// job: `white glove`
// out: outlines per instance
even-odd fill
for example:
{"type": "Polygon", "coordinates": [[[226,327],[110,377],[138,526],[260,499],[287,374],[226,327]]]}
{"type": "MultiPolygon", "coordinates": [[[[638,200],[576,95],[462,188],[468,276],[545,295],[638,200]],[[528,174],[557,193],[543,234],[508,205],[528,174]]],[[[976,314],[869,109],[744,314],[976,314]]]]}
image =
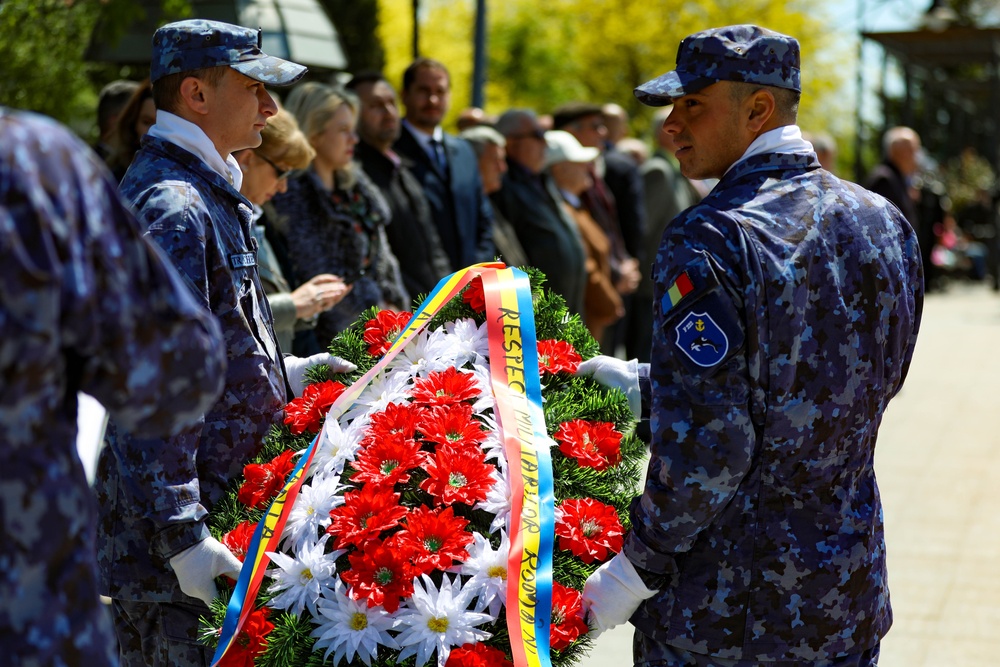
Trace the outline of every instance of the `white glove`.
{"type": "Polygon", "coordinates": [[[605,631],[628,621],[643,601],[655,595],[657,591],[648,589],[631,563],[623,553],[619,552],[614,558],[604,564],[587,579],[582,596],[583,611],[591,629],[590,636],[595,638],[605,631]]]}
{"type": "Polygon", "coordinates": [[[214,579],[223,575],[238,579],[242,564],[223,544],[214,538],[209,537],[170,558],[169,562],[177,578],[182,592],[189,596],[202,600],[209,606],[218,594],[214,579]]]}
{"type": "Polygon", "coordinates": [[[641,415],[641,395],[639,383],[638,361],[634,359],[627,361],[608,356],[600,355],[581,363],[576,372],[576,376],[589,376],[599,383],[607,387],[621,390],[627,397],[631,411],[638,419],[641,415]]]}
{"type": "Polygon", "coordinates": [[[288,382],[296,398],[301,396],[305,386],[305,375],[308,368],[318,365],[328,365],[331,373],[346,373],[355,371],[357,368],[355,364],[328,353],[318,353],[305,358],[296,357],[291,355],[284,357],[284,361],[288,382]]]}

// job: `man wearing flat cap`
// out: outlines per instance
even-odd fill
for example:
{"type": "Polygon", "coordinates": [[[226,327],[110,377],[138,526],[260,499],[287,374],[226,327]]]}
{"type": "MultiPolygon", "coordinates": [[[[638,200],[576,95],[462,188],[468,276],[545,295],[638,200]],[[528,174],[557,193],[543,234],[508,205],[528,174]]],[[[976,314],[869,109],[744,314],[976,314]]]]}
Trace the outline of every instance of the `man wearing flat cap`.
{"type": "Polygon", "coordinates": [[[664,125],[677,144],[676,156],[686,177],[722,179],[707,197],[668,223],[654,262],[654,323],[652,361],[648,366],[601,357],[585,362],[579,371],[622,390],[650,416],[653,437],[646,485],[631,507],[631,526],[622,551],[588,579],[583,598],[595,632],[629,621],[636,627],[634,649],[636,665],[745,667],[770,664],[851,667],[876,665],[881,638],[891,625],[881,507],[873,467],[875,439],[886,405],[902,386],[913,351],[922,305],[922,273],[915,233],[899,211],[883,198],[826,172],[795,124],[800,91],[799,50],[796,39],[746,24],[689,35],[679,46],[676,69],[635,89],[638,99],[652,106],[674,105],[664,125]]]}
{"type": "Polygon", "coordinates": [[[132,206],[150,238],[164,250],[197,300],[217,317],[226,346],[227,365],[222,395],[192,426],[169,438],[142,438],[114,419],[109,424],[95,484],[99,502],[98,555],[103,593],[113,599],[112,611],[122,665],[209,666],[212,651],[198,642],[198,623],[216,594],[214,577],[239,575],[240,562],[208,532],[206,516],[246,461],[259,450],[272,424],[279,421],[290,392],[299,394],[306,365],[326,362],[335,372],[354,369],[325,354],[323,359],[282,358],[273,330],[271,313],[257,271],[257,247],[251,230],[252,206],[239,192],[243,175],[232,153],[261,144],[261,131],[277,107],[263,86],[292,84],[306,68],[262,53],[259,31],[214,21],[190,20],[165,25],[154,34],[151,76],[157,117],[121,184],[121,195],[132,206]]]}

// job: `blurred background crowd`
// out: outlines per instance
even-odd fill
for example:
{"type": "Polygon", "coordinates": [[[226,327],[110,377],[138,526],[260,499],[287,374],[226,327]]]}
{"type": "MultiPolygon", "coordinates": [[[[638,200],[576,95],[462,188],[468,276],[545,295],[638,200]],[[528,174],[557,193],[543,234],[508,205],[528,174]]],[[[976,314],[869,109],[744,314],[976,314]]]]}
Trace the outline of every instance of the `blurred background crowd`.
{"type": "Polygon", "coordinates": [[[1000,288],[997,218],[998,74],[977,49],[996,38],[996,3],[971,0],[882,0],[834,8],[823,3],[670,1],[549,3],[424,0],[261,0],[233,2],[162,0],[82,2],[6,0],[0,4],[0,103],[50,114],[86,136],[120,181],[157,113],[148,80],[149,39],[157,24],[191,15],[262,27],[265,51],[310,65],[305,81],[276,97],[284,109],[271,121],[263,146],[236,155],[247,176],[243,192],[257,208],[261,264],[283,349],[302,356],[315,352],[371,305],[405,310],[443,276],[470,263],[500,259],[512,265],[537,267],[601,342],[603,352],[648,360],[652,287],[648,273],[665,223],[709,192],[714,183],[686,180],[679,172],[662,122],[670,110],[643,109],[629,94],[633,86],[670,67],[677,38],[706,25],[753,21],[799,37],[809,69],[799,122],[826,168],[883,194],[898,206],[919,232],[929,290],[944,290],[953,281],[984,281],[1000,288]],[[864,31],[877,11],[893,11],[910,21],[907,31],[875,33],[864,31]],[[880,45],[883,63],[873,84],[865,45],[880,45]],[[878,83],[876,119],[865,113],[865,95],[878,83]],[[854,100],[843,100],[854,82],[854,100]]]}

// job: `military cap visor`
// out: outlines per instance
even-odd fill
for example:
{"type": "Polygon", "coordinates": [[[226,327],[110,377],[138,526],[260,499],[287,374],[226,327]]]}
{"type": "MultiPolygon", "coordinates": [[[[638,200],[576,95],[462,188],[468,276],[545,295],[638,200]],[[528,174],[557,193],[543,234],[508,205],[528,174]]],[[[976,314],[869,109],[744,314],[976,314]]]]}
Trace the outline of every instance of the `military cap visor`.
{"type": "Polygon", "coordinates": [[[227,66],[253,79],[269,85],[286,85],[296,82],[305,72],[307,67],[261,52],[261,31],[220,22],[196,19],[168,24],[157,30],[153,39],[153,55],[151,65],[151,80],[155,81],[167,75],[220,66],[227,66]]]}

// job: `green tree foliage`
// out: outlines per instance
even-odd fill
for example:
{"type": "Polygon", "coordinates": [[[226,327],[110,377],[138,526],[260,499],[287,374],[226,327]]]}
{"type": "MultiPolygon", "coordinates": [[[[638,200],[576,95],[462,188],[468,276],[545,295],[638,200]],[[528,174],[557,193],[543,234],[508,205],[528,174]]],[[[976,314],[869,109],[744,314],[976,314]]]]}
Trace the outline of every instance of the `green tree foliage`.
{"type": "Polygon", "coordinates": [[[348,72],[357,73],[368,70],[380,71],[385,66],[385,54],[377,33],[379,22],[379,0],[318,0],[320,4],[336,28],[349,63],[348,72]]]}
{"type": "MultiPolygon", "coordinates": [[[[804,93],[799,123],[806,127],[838,132],[853,115],[841,103],[830,104],[843,82],[854,71],[853,56],[828,20],[825,10],[808,0],[716,0],[710,3],[692,0],[535,0],[489,1],[489,49],[487,109],[495,113],[516,106],[527,106],[545,114],[561,103],[577,100],[620,103],[632,114],[634,129],[644,133],[652,111],[635,101],[631,88],[674,67],[677,44],[684,36],[707,28],[740,23],[754,23],[795,36],[802,45],[804,93]]],[[[423,54],[440,59],[453,70],[453,114],[467,104],[471,66],[473,9],[470,0],[421,0],[421,43],[423,54]]],[[[411,58],[411,0],[381,0],[388,72],[402,71],[411,58]]]]}

